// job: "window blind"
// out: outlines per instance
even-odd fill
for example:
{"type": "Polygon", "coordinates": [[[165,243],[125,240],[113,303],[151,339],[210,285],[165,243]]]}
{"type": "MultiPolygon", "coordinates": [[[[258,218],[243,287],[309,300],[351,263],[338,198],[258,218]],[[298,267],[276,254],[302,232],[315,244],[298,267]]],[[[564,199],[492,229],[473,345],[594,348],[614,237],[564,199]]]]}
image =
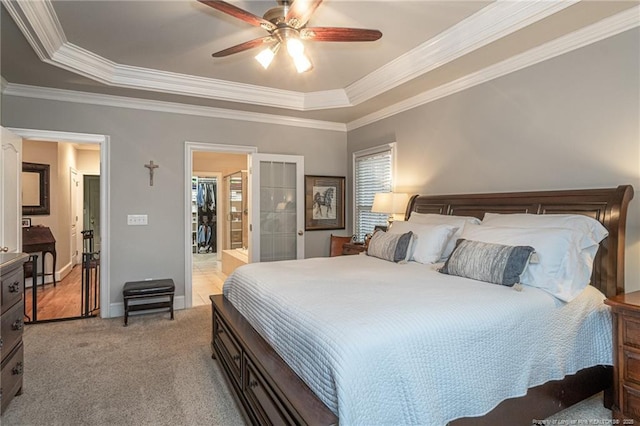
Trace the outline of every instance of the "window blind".
{"type": "Polygon", "coordinates": [[[358,241],[363,241],[365,234],[372,233],[376,225],[386,225],[388,215],[371,212],[375,194],[379,192],[392,192],[392,149],[389,148],[384,150],[373,153],[368,153],[362,155],[354,154],[355,217],[355,234],[358,241]]]}

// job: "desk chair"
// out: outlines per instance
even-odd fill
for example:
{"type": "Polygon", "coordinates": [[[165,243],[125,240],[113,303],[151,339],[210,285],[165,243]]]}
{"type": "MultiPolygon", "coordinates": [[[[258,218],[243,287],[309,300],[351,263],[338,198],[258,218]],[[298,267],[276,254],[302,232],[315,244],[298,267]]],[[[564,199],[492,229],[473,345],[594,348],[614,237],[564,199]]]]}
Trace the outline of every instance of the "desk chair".
{"type": "Polygon", "coordinates": [[[331,234],[330,239],[330,257],[338,256],[342,255],[343,251],[343,245],[352,241],[352,236],[339,236],[331,234]]]}

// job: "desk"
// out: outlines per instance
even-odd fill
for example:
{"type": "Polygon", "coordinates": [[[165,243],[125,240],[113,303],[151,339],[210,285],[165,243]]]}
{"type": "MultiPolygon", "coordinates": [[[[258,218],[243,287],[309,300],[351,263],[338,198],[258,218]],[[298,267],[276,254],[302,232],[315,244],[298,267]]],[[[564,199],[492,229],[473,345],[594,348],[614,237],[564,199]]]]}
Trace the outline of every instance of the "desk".
{"type": "MultiPolygon", "coordinates": [[[[55,245],[56,241],[51,232],[50,228],[42,226],[33,226],[35,227],[22,228],[23,252],[30,253],[42,253],[43,284],[45,275],[52,275],[54,286],[56,285],[55,270],[56,272],[56,259],[57,257],[55,245]],[[49,274],[45,273],[45,258],[47,253],[51,254],[53,258],[53,271],[49,274]]],[[[33,283],[36,284],[37,277],[33,277],[33,283]]]]}

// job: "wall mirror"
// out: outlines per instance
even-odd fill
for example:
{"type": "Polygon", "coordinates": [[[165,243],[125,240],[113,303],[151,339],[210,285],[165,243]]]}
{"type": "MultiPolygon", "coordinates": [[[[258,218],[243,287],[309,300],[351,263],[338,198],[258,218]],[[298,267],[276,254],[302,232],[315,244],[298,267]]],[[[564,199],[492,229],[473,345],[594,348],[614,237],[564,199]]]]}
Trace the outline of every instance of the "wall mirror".
{"type": "Polygon", "coordinates": [[[50,205],[49,174],[50,166],[47,164],[43,164],[23,162],[22,165],[22,215],[50,215],[50,205]]]}

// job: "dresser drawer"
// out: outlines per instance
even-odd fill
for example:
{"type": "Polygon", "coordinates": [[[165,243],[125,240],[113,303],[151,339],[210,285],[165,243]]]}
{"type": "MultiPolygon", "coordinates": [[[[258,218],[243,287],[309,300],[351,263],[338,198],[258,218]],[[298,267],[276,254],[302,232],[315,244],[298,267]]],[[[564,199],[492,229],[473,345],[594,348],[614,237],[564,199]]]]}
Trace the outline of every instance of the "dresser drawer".
{"type": "Polygon", "coordinates": [[[234,337],[229,331],[217,315],[214,316],[214,343],[220,350],[224,358],[224,360],[231,370],[234,378],[239,386],[241,382],[241,351],[239,346],[236,342],[234,337]]]}
{"type": "Polygon", "coordinates": [[[6,312],[12,305],[16,303],[22,298],[23,290],[23,270],[21,266],[8,274],[2,277],[1,282],[1,312],[6,312]]]}
{"type": "Polygon", "coordinates": [[[635,419],[640,419],[640,389],[625,384],[622,388],[623,395],[622,396],[623,406],[621,407],[625,416],[629,416],[635,419]]]}
{"type": "Polygon", "coordinates": [[[251,411],[258,417],[258,423],[267,425],[298,424],[289,414],[275,394],[249,359],[245,357],[246,363],[246,370],[245,379],[243,385],[243,392],[247,400],[251,407],[251,411]]]}
{"type": "Polygon", "coordinates": [[[3,313],[0,318],[0,359],[2,359],[21,341],[24,325],[23,301],[12,306],[8,311],[3,313]]]}
{"type": "Polygon", "coordinates": [[[640,348],[640,318],[632,316],[626,315],[621,315],[622,323],[622,344],[633,347],[640,348]]]}
{"type": "Polygon", "coordinates": [[[2,363],[0,387],[2,394],[1,411],[3,412],[15,395],[21,392],[23,380],[23,371],[24,367],[23,360],[23,345],[21,342],[8,357],[2,363]]]}

